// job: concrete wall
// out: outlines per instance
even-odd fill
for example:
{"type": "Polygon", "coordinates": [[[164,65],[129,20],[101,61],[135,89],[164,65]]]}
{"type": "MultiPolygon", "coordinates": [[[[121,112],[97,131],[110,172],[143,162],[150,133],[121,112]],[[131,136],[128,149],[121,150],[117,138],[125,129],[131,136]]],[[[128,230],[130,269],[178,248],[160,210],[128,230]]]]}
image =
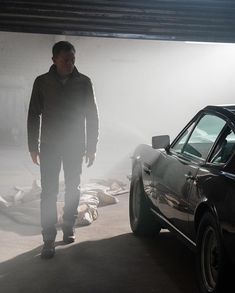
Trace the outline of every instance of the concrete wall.
{"type": "MultiPolygon", "coordinates": [[[[74,44],[77,50],[77,56],[76,65],[81,72],[90,76],[94,84],[100,115],[100,142],[97,155],[96,165],[87,174],[93,177],[102,174],[111,174],[111,169],[120,162],[125,161],[138,143],[151,143],[151,135],[164,134],[170,134],[172,139],[200,108],[210,104],[234,103],[235,81],[235,44],[189,44],[181,42],[172,42],[78,37],[65,37],[74,44]]],[[[33,81],[36,76],[47,71],[51,63],[51,48],[54,42],[61,38],[55,36],[11,33],[0,32],[0,83],[1,87],[0,96],[2,100],[8,95],[9,99],[14,95],[24,103],[26,113],[33,81]]]]}

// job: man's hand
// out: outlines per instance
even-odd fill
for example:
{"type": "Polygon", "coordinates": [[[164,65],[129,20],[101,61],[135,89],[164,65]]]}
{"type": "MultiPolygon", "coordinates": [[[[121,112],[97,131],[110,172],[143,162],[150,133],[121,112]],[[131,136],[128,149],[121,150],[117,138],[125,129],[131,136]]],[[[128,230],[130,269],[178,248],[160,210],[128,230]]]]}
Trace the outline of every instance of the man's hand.
{"type": "Polygon", "coordinates": [[[30,152],[31,157],[34,164],[39,165],[40,165],[39,152],[37,151],[32,151],[34,152],[30,152]]]}
{"type": "Polygon", "coordinates": [[[87,167],[90,167],[93,163],[95,159],[96,155],[95,153],[89,154],[87,152],[85,161],[87,165],[87,167]]]}

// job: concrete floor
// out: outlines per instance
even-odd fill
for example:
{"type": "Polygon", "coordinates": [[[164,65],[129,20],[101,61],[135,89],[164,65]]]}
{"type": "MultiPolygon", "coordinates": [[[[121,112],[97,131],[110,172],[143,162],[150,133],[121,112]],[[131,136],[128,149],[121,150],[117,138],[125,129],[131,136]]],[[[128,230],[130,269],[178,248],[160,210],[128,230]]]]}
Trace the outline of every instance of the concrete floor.
{"type": "MultiPolygon", "coordinates": [[[[28,226],[17,224],[0,213],[0,293],[16,293],[20,292],[29,293],[46,293],[50,292],[63,293],[79,292],[84,293],[128,292],[185,293],[198,293],[195,274],[194,254],[170,233],[165,230],[161,232],[159,237],[155,239],[138,239],[132,234],[129,226],[128,209],[128,194],[119,196],[119,204],[99,208],[99,218],[89,226],[76,229],[77,241],[73,244],[65,245],[61,242],[62,232],[58,231],[56,246],[56,254],[54,258],[49,260],[40,260],[41,240],[40,227],[28,226]]],[[[27,157],[21,154],[19,162],[19,152],[12,150],[10,157],[8,151],[0,152],[1,167],[0,180],[3,190],[22,181],[26,184],[31,181],[34,174],[30,171],[27,176],[27,157]],[[5,171],[1,168],[5,165],[5,171]]]]}

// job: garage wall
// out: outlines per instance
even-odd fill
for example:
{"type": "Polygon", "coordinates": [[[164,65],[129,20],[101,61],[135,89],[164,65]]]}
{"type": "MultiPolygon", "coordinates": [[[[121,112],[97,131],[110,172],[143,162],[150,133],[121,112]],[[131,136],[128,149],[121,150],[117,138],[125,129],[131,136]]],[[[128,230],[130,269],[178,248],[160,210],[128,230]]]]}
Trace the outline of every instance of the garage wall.
{"type": "Polygon", "coordinates": [[[234,55],[235,51],[235,45],[229,44],[221,45],[209,44],[191,44],[180,42],[173,42],[153,41],[79,38],[69,38],[80,50],[80,69],[91,76],[94,82],[101,113],[107,128],[108,121],[113,121],[110,126],[119,129],[123,126],[123,133],[127,132],[140,140],[150,142],[150,135],[168,133],[174,136],[196,111],[209,104],[233,103],[235,87],[234,83],[235,63],[234,55]]]}
{"type": "MultiPolygon", "coordinates": [[[[65,37],[77,47],[77,65],[79,70],[92,78],[94,85],[100,113],[101,132],[96,164],[93,169],[86,171],[86,176],[95,177],[107,174],[112,174],[112,169],[123,162],[129,161],[128,157],[138,143],[151,143],[151,135],[164,134],[170,134],[172,139],[178,132],[200,108],[210,104],[234,103],[235,85],[234,81],[235,71],[235,44],[191,44],[180,42],[167,42],[161,41],[76,37],[65,37]]],[[[26,115],[33,80],[36,76],[47,71],[51,63],[51,47],[56,39],[54,35],[40,35],[0,32],[0,71],[1,95],[2,99],[8,95],[8,99],[17,97],[18,106],[24,104],[25,114],[26,115]]]]}
{"type": "Polygon", "coordinates": [[[52,44],[53,36],[28,35],[11,33],[2,33],[0,35],[0,144],[19,145],[25,142],[25,133],[26,115],[28,104],[28,98],[30,94],[33,80],[36,74],[38,74],[44,70],[46,61],[50,52],[47,45],[52,44]]]}

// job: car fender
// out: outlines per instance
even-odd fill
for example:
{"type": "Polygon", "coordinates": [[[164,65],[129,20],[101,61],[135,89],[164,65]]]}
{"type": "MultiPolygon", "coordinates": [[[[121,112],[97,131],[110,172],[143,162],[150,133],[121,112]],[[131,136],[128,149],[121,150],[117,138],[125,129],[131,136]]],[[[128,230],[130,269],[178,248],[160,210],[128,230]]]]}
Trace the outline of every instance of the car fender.
{"type": "Polygon", "coordinates": [[[137,162],[140,166],[143,171],[143,169],[144,164],[145,164],[150,166],[160,155],[160,150],[156,149],[153,149],[151,145],[144,144],[140,144],[135,150],[132,157],[131,156],[132,162],[132,171],[135,166],[137,162]]]}
{"type": "Polygon", "coordinates": [[[215,205],[209,200],[205,197],[203,197],[199,204],[197,206],[195,210],[194,220],[195,234],[197,234],[197,231],[201,220],[203,216],[206,212],[210,212],[214,217],[218,226],[218,229],[220,233],[220,234],[222,238],[222,230],[219,222],[218,213],[215,205]]]}

